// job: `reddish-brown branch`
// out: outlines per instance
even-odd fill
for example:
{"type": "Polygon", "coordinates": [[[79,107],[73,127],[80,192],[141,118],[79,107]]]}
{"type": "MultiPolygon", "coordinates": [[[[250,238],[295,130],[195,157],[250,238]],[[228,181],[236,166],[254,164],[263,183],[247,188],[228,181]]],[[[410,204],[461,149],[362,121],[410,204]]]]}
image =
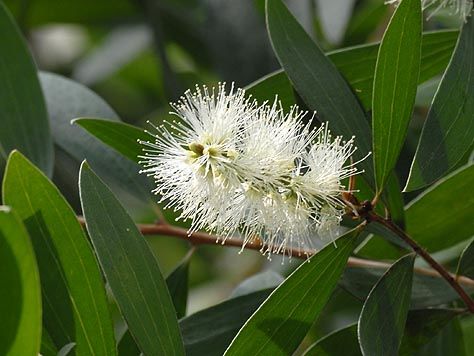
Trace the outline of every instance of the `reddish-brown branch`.
{"type": "MultiPolygon", "coordinates": [[[[219,245],[256,250],[260,250],[262,246],[261,242],[255,241],[250,242],[243,246],[243,241],[239,239],[228,239],[223,242],[216,243],[217,238],[209,234],[201,232],[195,232],[189,236],[186,229],[176,227],[168,224],[161,223],[157,224],[139,224],[138,227],[143,235],[158,235],[174,237],[186,240],[194,246],[201,245],[219,245]]],[[[383,262],[358,258],[354,257],[350,257],[347,264],[350,267],[369,268],[388,269],[392,264],[383,262]]],[[[286,249],[285,251],[281,251],[280,254],[290,255],[294,257],[304,259],[318,251],[312,250],[286,249]]],[[[415,268],[415,273],[422,275],[430,276],[439,278],[443,277],[436,270],[424,268],[415,268]]],[[[457,281],[461,284],[474,287],[474,280],[463,276],[458,276],[457,281]]],[[[82,217],[78,217],[81,224],[85,226],[85,222],[82,217]]],[[[455,279],[454,275],[448,273],[449,277],[455,279]]]]}
{"type": "Polygon", "coordinates": [[[381,224],[393,232],[409,245],[412,247],[414,251],[428,263],[434,270],[438,272],[441,277],[444,278],[459,295],[464,302],[471,313],[474,313],[474,301],[465,291],[458,282],[461,280],[457,277],[449,273],[445,268],[432,258],[432,256],[400,228],[389,219],[385,219],[374,213],[370,213],[368,216],[368,221],[375,221],[381,224]]]}

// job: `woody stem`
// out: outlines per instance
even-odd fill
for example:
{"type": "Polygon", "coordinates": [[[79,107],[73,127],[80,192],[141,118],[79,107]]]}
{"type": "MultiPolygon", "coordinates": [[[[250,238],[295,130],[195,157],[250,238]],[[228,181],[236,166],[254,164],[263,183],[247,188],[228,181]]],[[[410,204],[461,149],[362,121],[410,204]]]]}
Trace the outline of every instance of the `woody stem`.
{"type": "Polygon", "coordinates": [[[367,216],[368,221],[377,222],[393,232],[404,241],[436,271],[444,278],[459,295],[466,305],[469,311],[474,314],[474,301],[465,291],[460,285],[454,276],[451,274],[441,265],[423,248],[400,228],[389,219],[386,219],[370,211],[367,216]]]}

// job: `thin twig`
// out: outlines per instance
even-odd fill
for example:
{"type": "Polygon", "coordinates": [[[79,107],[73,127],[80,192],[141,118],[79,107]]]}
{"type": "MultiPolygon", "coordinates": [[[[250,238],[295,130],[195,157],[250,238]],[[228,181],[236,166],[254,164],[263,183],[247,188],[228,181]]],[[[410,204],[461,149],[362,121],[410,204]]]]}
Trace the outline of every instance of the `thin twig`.
{"type": "MultiPolygon", "coordinates": [[[[262,243],[259,241],[253,241],[243,244],[243,240],[239,239],[227,239],[216,243],[218,237],[202,232],[195,232],[189,236],[186,229],[177,227],[167,224],[137,224],[138,228],[143,235],[158,235],[174,237],[186,240],[194,246],[201,245],[219,245],[256,250],[262,249],[262,243]]],[[[388,269],[392,264],[379,261],[350,257],[347,264],[348,267],[365,268],[388,269]]],[[[279,254],[289,255],[294,257],[304,259],[315,254],[317,250],[305,250],[288,248],[279,252],[279,254]]],[[[436,270],[425,268],[415,268],[414,272],[418,274],[438,278],[443,277],[436,270]]],[[[458,276],[458,283],[468,286],[474,287],[474,280],[464,276],[458,276]]],[[[78,217],[79,222],[84,226],[85,222],[83,217],[78,217]]],[[[456,277],[452,274],[448,274],[453,278],[456,277]]]]}
{"type": "Polygon", "coordinates": [[[448,272],[445,268],[432,258],[432,256],[415,241],[409,236],[399,227],[390,220],[382,217],[372,212],[368,216],[369,221],[375,221],[381,224],[399,236],[404,241],[411,246],[416,253],[421,257],[448,282],[451,286],[459,295],[464,302],[471,313],[474,313],[474,301],[465,291],[460,285],[456,279],[456,277],[448,272]]]}

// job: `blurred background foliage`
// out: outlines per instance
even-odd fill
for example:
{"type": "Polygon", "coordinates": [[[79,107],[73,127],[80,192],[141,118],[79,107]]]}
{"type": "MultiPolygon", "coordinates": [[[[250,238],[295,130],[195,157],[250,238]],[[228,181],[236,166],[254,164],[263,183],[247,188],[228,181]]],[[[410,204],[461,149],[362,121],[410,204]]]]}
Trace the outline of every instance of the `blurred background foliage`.
{"type": "MultiPolygon", "coordinates": [[[[147,119],[156,125],[168,117],[170,108],[168,103],[177,99],[187,89],[199,84],[214,85],[219,81],[234,82],[242,88],[280,68],[271,47],[265,27],[264,0],[68,0],[4,0],[27,40],[39,70],[60,74],[91,89],[109,104],[97,103],[97,110],[89,112],[76,112],[74,116],[60,118],[67,123],[76,116],[97,116],[113,119],[118,116],[124,121],[140,127],[147,127],[147,119]]],[[[379,41],[394,8],[385,5],[383,0],[287,0],[287,5],[313,39],[326,51],[379,41]]],[[[260,271],[271,270],[285,276],[300,263],[294,259],[283,265],[278,255],[270,261],[253,251],[238,252],[234,249],[206,246],[195,251],[190,266],[188,314],[225,300],[242,280],[260,271]]],[[[65,128],[57,134],[65,136],[56,140],[56,158],[54,180],[78,212],[77,173],[80,161],[67,148],[74,135],[82,131],[79,127],[65,128]]],[[[357,320],[362,302],[338,287],[307,340],[307,344],[318,337],[357,320]]],[[[440,78],[436,77],[419,86],[415,113],[397,170],[398,177],[405,181],[428,107],[440,78]]],[[[185,241],[162,237],[148,237],[165,275],[171,271],[187,253],[189,246],[185,241]]],[[[156,219],[156,209],[148,193],[148,182],[143,181],[140,195],[135,188],[122,192],[127,206],[137,222],[149,222],[156,219]]],[[[457,29],[461,20],[440,12],[424,24],[424,30],[457,29]]],[[[437,258],[449,263],[464,245],[454,251],[441,251],[437,258]]],[[[79,110],[81,93],[60,99],[78,103],[74,110],[79,110]]],[[[462,327],[472,333],[474,326],[471,318],[462,327]]],[[[103,151],[96,150],[103,160],[114,159],[103,151]]],[[[416,196],[416,192],[405,195],[406,203],[416,196]]],[[[48,82],[43,79],[50,74],[41,74],[43,89],[48,82]]],[[[275,274],[269,274],[268,281],[275,284],[275,274]]],[[[173,213],[165,211],[166,219],[174,219],[173,213]]],[[[465,339],[472,351],[474,340],[465,339]]],[[[53,120],[52,131],[58,130],[53,120]]],[[[66,110],[56,115],[72,113],[66,110]]],[[[55,85],[60,96],[60,85],[55,85]]],[[[46,102],[52,99],[46,94],[46,102]]]]}

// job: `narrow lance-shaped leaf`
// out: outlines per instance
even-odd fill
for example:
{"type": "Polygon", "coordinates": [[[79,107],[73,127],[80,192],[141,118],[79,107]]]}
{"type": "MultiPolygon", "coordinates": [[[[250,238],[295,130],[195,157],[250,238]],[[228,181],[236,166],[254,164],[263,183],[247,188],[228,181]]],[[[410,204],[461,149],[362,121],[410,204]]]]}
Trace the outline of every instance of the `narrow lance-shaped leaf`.
{"type": "Polygon", "coordinates": [[[0,274],[0,313],[1,317],[0,328],[0,355],[13,355],[35,356],[39,354],[41,338],[41,293],[39,275],[34,252],[27,232],[22,222],[9,207],[0,206],[0,259],[1,263],[0,274]]]}
{"type": "Polygon", "coordinates": [[[424,125],[405,189],[407,191],[415,190],[429,185],[454,169],[459,161],[474,144],[474,20],[474,16],[470,16],[462,29],[454,54],[441,82],[424,125]]]}
{"type": "Polygon", "coordinates": [[[50,176],[53,170],[53,148],[46,108],[42,92],[39,84],[36,67],[29,53],[25,42],[13,19],[4,4],[0,2],[0,101],[0,120],[1,124],[0,135],[0,176],[5,165],[9,152],[14,149],[19,149],[46,173],[50,176]]]}
{"type": "Polygon", "coordinates": [[[327,302],[341,275],[361,228],[360,226],[339,237],[334,243],[330,243],[291,274],[267,299],[245,324],[234,339],[227,350],[225,355],[287,355],[294,352],[327,302]]]}
{"type": "Polygon", "coordinates": [[[463,275],[472,279],[474,279],[474,240],[472,240],[466,247],[463,251],[460,258],[457,269],[457,274],[459,275],[463,275]]]}
{"type": "Polygon", "coordinates": [[[410,254],[403,257],[393,264],[377,283],[368,296],[362,309],[358,324],[358,333],[361,350],[364,356],[377,356],[382,355],[393,356],[398,355],[398,351],[402,338],[410,302],[410,298],[413,274],[414,254],[410,254]]]}
{"type": "Polygon", "coordinates": [[[153,140],[153,137],[142,129],[125,123],[107,120],[88,118],[80,118],[72,121],[86,130],[91,134],[129,159],[137,163],[140,161],[139,156],[143,154],[143,146],[137,140],[148,141],[153,140]]]}
{"type": "Polygon", "coordinates": [[[166,283],[172,299],[177,314],[178,320],[186,315],[187,302],[188,294],[188,282],[189,268],[190,260],[195,249],[191,249],[187,255],[183,259],[175,269],[170,273],[166,279],[166,283]]]}
{"type": "Polygon", "coordinates": [[[184,349],[173,304],[164,279],[161,273],[157,262],[147,243],[128,214],[110,190],[91,169],[84,161],[81,167],[79,184],[82,207],[89,235],[109,285],[132,334],[143,353],[147,355],[184,355],[184,349]]]}
{"type": "MultiPolygon", "coordinates": [[[[355,159],[359,160],[366,156],[370,150],[371,137],[370,128],[363,111],[351,89],[334,65],[314,42],[291,14],[281,0],[271,0],[266,3],[267,27],[274,51],[293,86],[297,91],[310,110],[317,111],[318,118],[322,121],[328,121],[330,129],[335,133],[342,136],[347,140],[354,136],[356,145],[358,149],[355,154],[355,159]]],[[[364,160],[360,165],[365,171],[364,175],[369,182],[373,181],[373,167],[369,160],[364,160]]]]}
{"type": "Polygon", "coordinates": [[[396,163],[405,139],[415,100],[420,68],[422,19],[421,4],[420,0],[402,0],[395,12],[382,39],[378,54],[374,80],[372,102],[373,154],[377,190],[377,194],[383,190],[385,183],[396,163]]]}
{"type": "Polygon", "coordinates": [[[7,165],[3,187],[3,197],[6,204],[12,206],[23,221],[31,237],[38,261],[41,280],[43,300],[43,322],[58,350],[65,345],[74,342],[76,355],[116,355],[113,326],[101,273],[91,247],[72,209],[54,185],[20,153],[16,151],[11,154],[7,165]]]}
{"type": "Polygon", "coordinates": [[[221,356],[224,352],[240,329],[247,320],[271,293],[272,289],[266,289],[229,299],[211,307],[195,313],[180,320],[179,323],[183,337],[187,356],[221,356]]]}
{"type": "MultiPolygon", "coordinates": [[[[402,341],[400,348],[400,355],[409,356],[414,355],[419,348],[426,344],[442,330],[450,320],[459,314],[459,310],[443,309],[421,309],[409,311],[402,341]]],[[[362,355],[359,347],[356,323],[343,328],[323,337],[305,351],[304,356],[336,356],[340,355],[349,356],[358,356],[362,355]]]]}
{"type": "Polygon", "coordinates": [[[470,193],[474,184],[474,165],[460,168],[425,191],[407,205],[405,213],[407,233],[421,245],[431,252],[435,252],[452,246],[473,236],[474,234],[474,224],[472,223],[474,214],[474,195],[470,193]]]}
{"type": "MultiPolygon", "coordinates": [[[[366,111],[371,110],[374,72],[378,53],[379,43],[375,43],[339,49],[325,54],[331,60],[352,88],[366,111]]],[[[459,31],[436,31],[423,33],[422,40],[422,50],[419,83],[422,83],[442,72],[447,66],[456,43],[459,31]]],[[[278,70],[258,80],[247,87],[247,93],[252,94],[253,97],[262,102],[269,99],[273,95],[278,94],[284,108],[296,104],[296,100],[291,83],[283,70],[278,70]]]]}

